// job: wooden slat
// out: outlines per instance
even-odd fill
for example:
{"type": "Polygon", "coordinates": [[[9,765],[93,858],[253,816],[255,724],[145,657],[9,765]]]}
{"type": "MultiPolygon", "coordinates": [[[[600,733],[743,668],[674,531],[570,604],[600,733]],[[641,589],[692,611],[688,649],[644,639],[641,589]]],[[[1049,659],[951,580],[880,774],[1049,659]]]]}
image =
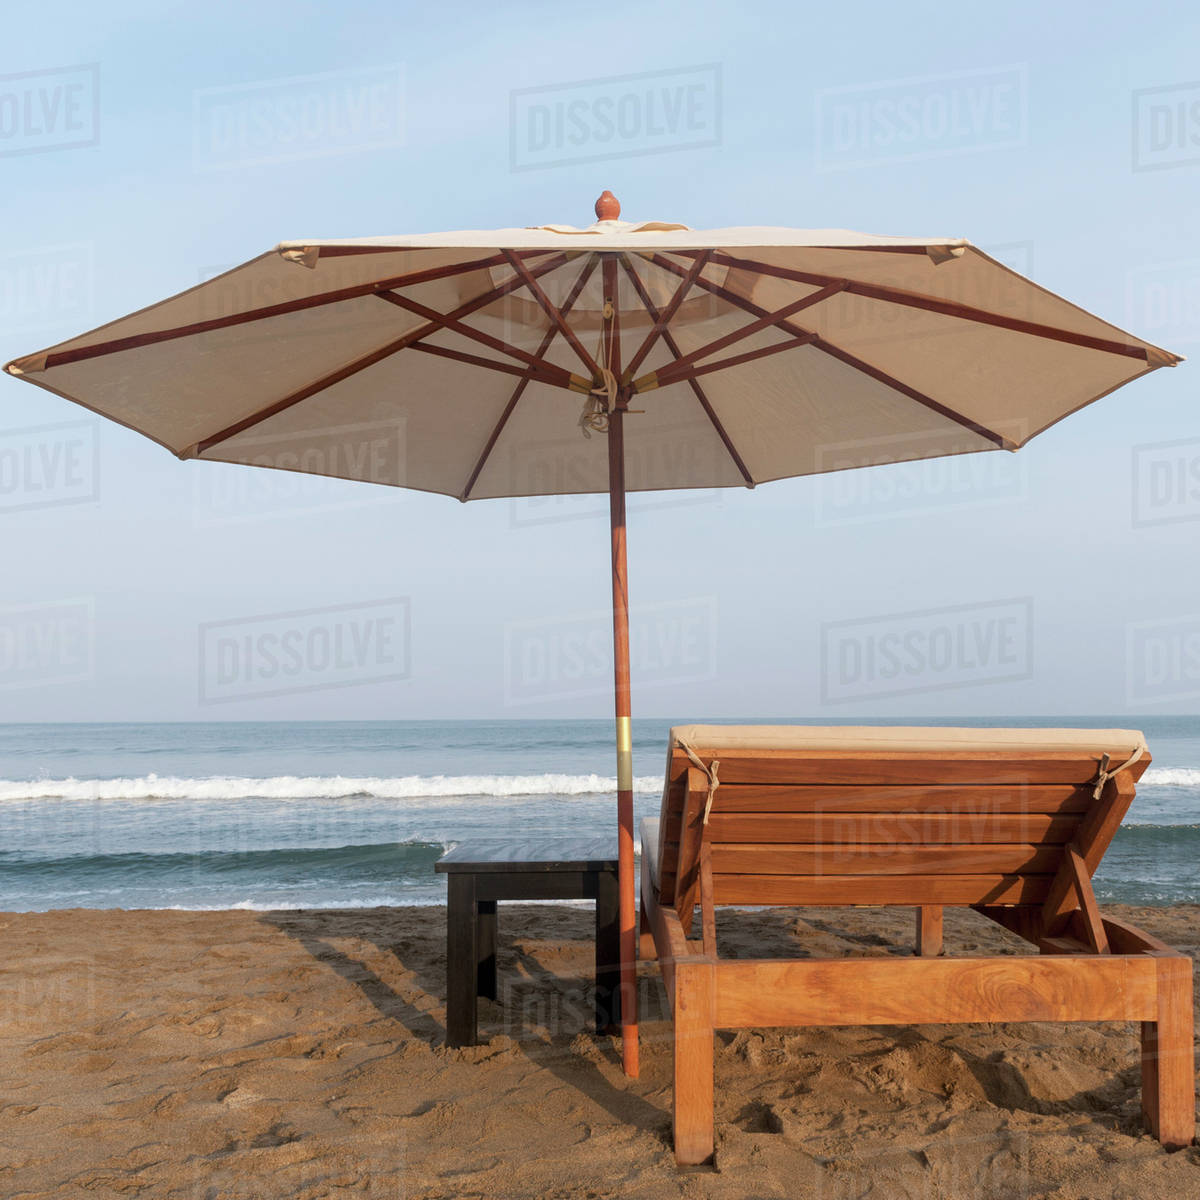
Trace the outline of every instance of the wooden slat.
{"type": "MultiPolygon", "coordinates": [[[[1127,812],[1135,792],[1134,776],[1131,770],[1111,778],[1105,786],[1098,801],[1093,803],[1075,838],[1087,875],[1092,875],[1127,812]]],[[[1074,876],[1065,864],[1053,884],[1046,903],[1044,915],[1047,932],[1056,934],[1061,920],[1076,904],[1074,876]]]]}
{"type": "MultiPolygon", "coordinates": [[[[777,854],[783,842],[822,848],[822,877],[895,874],[896,844],[927,850],[965,845],[973,857],[952,863],[910,859],[908,879],[917,890],[898,893],[896,883],[883,884],[888,900],[863,899],[863,889],[837,885],[828,893],[844,899],[809,900],[815,891],[812,879],[789,890],[783,881],[766,888],[743,884],[735,896],[727,882],[716,903],[854,903],[1034,904],[1047,898],[1062,846],[1093,829],[1093,852],[1118,815],[1115,811],[1097,812],[1090,785],[1098,765],[1093,755],[1047,751],[1013,757],[1010,752],[912,753],[882,760],[860,751],[808,754],[791,750],[719,751],[702,746],[696,748],[702,759],[721,758],[721,780],[709,826],[709,835],[719,847],[758,846],[777,854]],[[868,861],[845,869],[828,854],[842,856],[847,845],[853,850],[882,844],[889,847],[888,862],[868,861]],[[972,876],[974,883],[956,882],[939,891],[936,883],[917,883],[922,872],[972,876]],[[1017,858],[974,857],[1007,846],[1024,846],[1028,852],[1017,858]],[[1032,872],[1037,882],[1019,887],[1005,877],[1032,872]]],[[[660,858],[662,897],[687,921],[696,899],[698,848],[681,849],[684,783],[692,763],[678,749],[669,757],[660,858]],[[677,870],[686,876],[685,894],[674,894],[677,870]]],[[[727,877],[757,874],[785,878],[796,862],[777,870],[771,859],[759,856],[749,871],[716,863],[716,873],[727,877]]],[[[1116,778],[1122,791],[1130,790],[1149,762],[1147,757],[1116,778]]],[[[1062,932],[1039,926],[1038,935],[1062,932]]]]}
{"type": "Polygon", "coordinates": [[[714,802],[714,819],[717,814],[744,812],[876,812],[901,813],[917,812],[940,813],[1081,813],[1092,805],[1091,789],[1068,784],[1028,785],[876,785],[870,786],[809,784],[805,785],[735,784],[723,780],[714,802]]]}
{"type": "Polygon", "coordinates": [[[667,844],[666,839],[672,844],[677,846],[682,823],[682,812],[677,808],[671,814],[669,818],[663,820],[660,824],[660,852],[663,845],[667,844]]]}
{"type": "Polygon", "coordinates": [[[702,942],[704,953],[715,959],[717,955],[714,905],[713,896],[713,881],[710,843],[706,840],[701,844],[700,857],[700,902],[702,918],[702,942]]]}
{"type": "Polygon", "coordinates": [[[641,866],[641,892],[642,908],[654,942],[668,997],[674,1001],[674,970],[676,962],[686,959],[690,954],[685,935],[674,911],[660,902],[650,876],[650,864],[643,858],[641,866]]]}
{"type": "Polygon", "coordinates": [[[913,875],[939,872],[948,875],[1042,873],[1049,874],[1058,868],[1063,852],[1062,847],[1031,844],[995,844],[980,846],[924,846],[900,845],[848,846],[837,844],[812,845],[716,843],[711,847],[714,871],[721,874],[822,875],[913,875]]]}
{"type": "Polygon", "coordinates": [[[1146,957],[1097,957],[902,958],[891,957],[800,961],[762,960],[721,961],[716,964],[716,1026],[723,1029],[772,1026],[809,1026],[1059,1020],[1144,1020],[1157,1013],[1156,960],[1146,957]]]}
{"type": "Polygon", "coordinates": [[[677,818],[682,805],[683,790],[686,785],[686,767],[677,770],[670,762],[668,766],[672,768],[668,773],[664,783],[663,798],[661,803],[660,816],[663,828],[667,827],[668,822],[673,818],[677,818]]]}
{"type": "MultiPolygon", "coordinates": [[[[686,925],[689,921],[698,898],[699,878],[699,855],[703,832],[703,807],[707,792],[707,779],[699,769],[689,765],[685,777],[677,866],[677,873],[673,878],[669,901],[663,891],[663,903],[671,903],[686,925]]],[[[660,872],[660,884],[666,880],[660,872]]]]}
{"type": "Polygon", "coordinates": [[[1092,755],[1034,751],[1016,758],[1011,752],[917,753],[890,753],[886,755],[868,755],[861,752],[821,752],[820,756],[784,751],[714,749],[694,747],[702,760],[719,758],[722,784],[752,783],[765,784],[975,784],[988,785],[1005,784],[1066,783],[1083,784],[1096,775],[1097,759],[1092,755]]]}
{"type": "Polygon", "coordinates": [[[666,874],[674,878],[678,862],[679,848],[679,842],[660,843],[660,891],[661,889],[661,881],[666,874]]]}
{"type": "Polygon", "coordinates": [[[869,876],[857,875],[817,876],[714,874],[714,904],[809,905],[957,905],[1034,904],[1043,900],[1049,888],[1049,877],[1042,875],[891,875],[869,876]]]}
{"type": "Polygon", "coordinates": [[[660,814],[659,853],[659,895],[663,905],[672,905],[674,901],[675,885],[675,868],[678,858],[678,846],[682,825],[682,812],[685,802],[687,775],[684,770],[668,776],[664,785],[664,791],[660,814]]]}
{"type": "Polygon", "coordinates": [[[718,843],[755,842],[784,843],[836,843],[849,845],[958,844],[1035,842],[1059,845],[1070,841],[1079,825],[1079,816],[1056,816],[1040,813],[997,814],[993,813],[916,814],[907,812],[862,814],[830,813],[724,813],[715,811],[709,821],[709,838],[718,843]]]}

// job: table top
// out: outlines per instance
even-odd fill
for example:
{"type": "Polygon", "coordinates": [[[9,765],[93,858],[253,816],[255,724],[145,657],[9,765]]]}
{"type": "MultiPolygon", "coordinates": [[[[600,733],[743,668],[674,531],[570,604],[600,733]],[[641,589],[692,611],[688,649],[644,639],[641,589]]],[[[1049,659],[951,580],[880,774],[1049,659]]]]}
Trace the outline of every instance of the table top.
{"type": "Polygon", "coordinates": [[[533,837],[525,839],[472,839],[459,843],[436,863],[435,870],[440,873],[459,872],[508,872],[615,871],[617,867],[617,849],[614,837],[605,836],[586,838],[533,837]]]}

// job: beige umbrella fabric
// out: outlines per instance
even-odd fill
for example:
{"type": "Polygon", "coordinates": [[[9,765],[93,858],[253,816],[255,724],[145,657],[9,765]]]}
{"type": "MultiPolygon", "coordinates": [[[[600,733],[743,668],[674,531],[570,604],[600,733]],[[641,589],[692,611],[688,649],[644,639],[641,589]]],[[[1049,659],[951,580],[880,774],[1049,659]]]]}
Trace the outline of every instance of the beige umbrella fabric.
{"type": "Polygon", "coordinates": [[[604,438],[582,439],[578,421],[593,372],[508,261],[525,263],[544,296],[558,308],[572,297],[567,323],[593,361],[603,319],[602,254],[619,254],[617,315],[627,360],[655,325],[646,301],[659,315],[678,297],[668,328],[639,364],[628,437],[689,452],[640,455],[631,460],[628,490],[731,486],[882,462],[1018,446],[1063,417],[1137,376],[1179,359],[1046,292],[961,239],[879,237],[842,231],[751,228],[693,231],[677,225],[606,220],[583,230],[552,227],[334,241],[289,242],[182,294],[6,366],[6,370],[143,433],[181,457],[288,467],[299,438],[365,421],[399,422],[408,454],[401,468],[390,458],[383,478],[374,462],[313,455],[321,473],[440,492],[460,499],[607,491],[608,472],[604,438]],[[792,314],[701,358],[671,377],[670,365],[760,319],[792,309],[792,314]],[[556,370],[532,377],[500,425],[528,362],[513,351],[536,357],[556,370]],[[462,312],[460,329],[437,326],[438,316],[462,312]],[[681,297],[681,286],[702,258],[700,272],[681,297]]]}
{"type": "Polygon", "coordinates": [[[9,362],[6,371],[143,433],[179,456],[325,474],[473,499],[609,491],[611,504],[622,913],[622,1020],[626,1071],[636,1074],[632,802],[624,500],[626,491],[737,486],[872,464],[1019,447],[1050,425],[1140,375],[1181,360],[1042,289],[962,239],[884,237],[846,231],[745,227],[699,231],[675,223],[622,223],[616,200],[607,192],[596,204],[596,224],[345,240],[293,240],[192,289],[46,350],[9,362]],[[345,453],[346,433],[366,426],[388,428],[403,448],[401,456],[345,453]]]}

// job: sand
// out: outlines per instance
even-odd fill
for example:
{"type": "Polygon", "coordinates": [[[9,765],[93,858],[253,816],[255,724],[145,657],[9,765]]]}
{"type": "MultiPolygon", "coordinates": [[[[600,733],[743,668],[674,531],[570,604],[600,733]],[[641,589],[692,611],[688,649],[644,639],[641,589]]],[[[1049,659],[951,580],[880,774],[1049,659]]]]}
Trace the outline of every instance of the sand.
{"type": "MultiPolygon", "coordinates": [[[[617,1043],[590,1033],[590,912],[577,906],[515,905],[501,908],[500,1003],[481,1001],[482,1045],[459,1051],[444,1047],[443,909],[423,908],[258,913],[98,912],[0,915],[0,1197],[138,1197],[230,1200],[280,1198],[589,1197],[1200,1197],[1198,1148],[1167,1154],[1139,1127],[1137,1044],[1134,1027],[1030,1024],[718,1033],[716,1168],[677,1173],[669,1149],[670,1051],[657,972],[644,965],[643,1076],[634,1083],[621,1077],[617,1043]]],[[[763,913],[720,912],[718,931],[724,955],[908,953],[911,910],[780,910],[763,913]]],[[[1190,953],[1200,948],[1200,908],[1129,909],[1111,909],[1190,953]]],[[[947,949],[1023,952],[1021,943],[970,912],[947,913],[947,949]]]]}

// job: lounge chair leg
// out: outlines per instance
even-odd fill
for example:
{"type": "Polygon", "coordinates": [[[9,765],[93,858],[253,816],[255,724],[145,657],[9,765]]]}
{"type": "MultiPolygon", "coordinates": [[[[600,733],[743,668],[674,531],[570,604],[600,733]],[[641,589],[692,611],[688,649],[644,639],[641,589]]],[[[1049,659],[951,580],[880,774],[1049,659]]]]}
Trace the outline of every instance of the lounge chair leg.
{"type": "Polygon", "coordinates": [[[1195,1102],[1193,1030],[1192,964],[1189,958],[1165,955],[1157,959],[1157,1021],[1142,1023],[1142,1111],[1150,1132],[1170,1151],[1190,1145],[1195,1131],[1194,1106],[1195,1102]]]}
{"type": "Polygon", "coordinates": [[[695,1165],[708,1161],[714,1152],[714,1043],[713,1010],[714,970],[712,963],[679,963],[675,969],[674,1025],[674,1140],[676,1161],[680,1165],[695,1165]]]}
{"type": "Polygon", "coordinates": [[[939,906],[922,906],[917,909],[916,932],[916,955],[921,956],[935,957],[943,954],[943,908],[939,906]]]}

